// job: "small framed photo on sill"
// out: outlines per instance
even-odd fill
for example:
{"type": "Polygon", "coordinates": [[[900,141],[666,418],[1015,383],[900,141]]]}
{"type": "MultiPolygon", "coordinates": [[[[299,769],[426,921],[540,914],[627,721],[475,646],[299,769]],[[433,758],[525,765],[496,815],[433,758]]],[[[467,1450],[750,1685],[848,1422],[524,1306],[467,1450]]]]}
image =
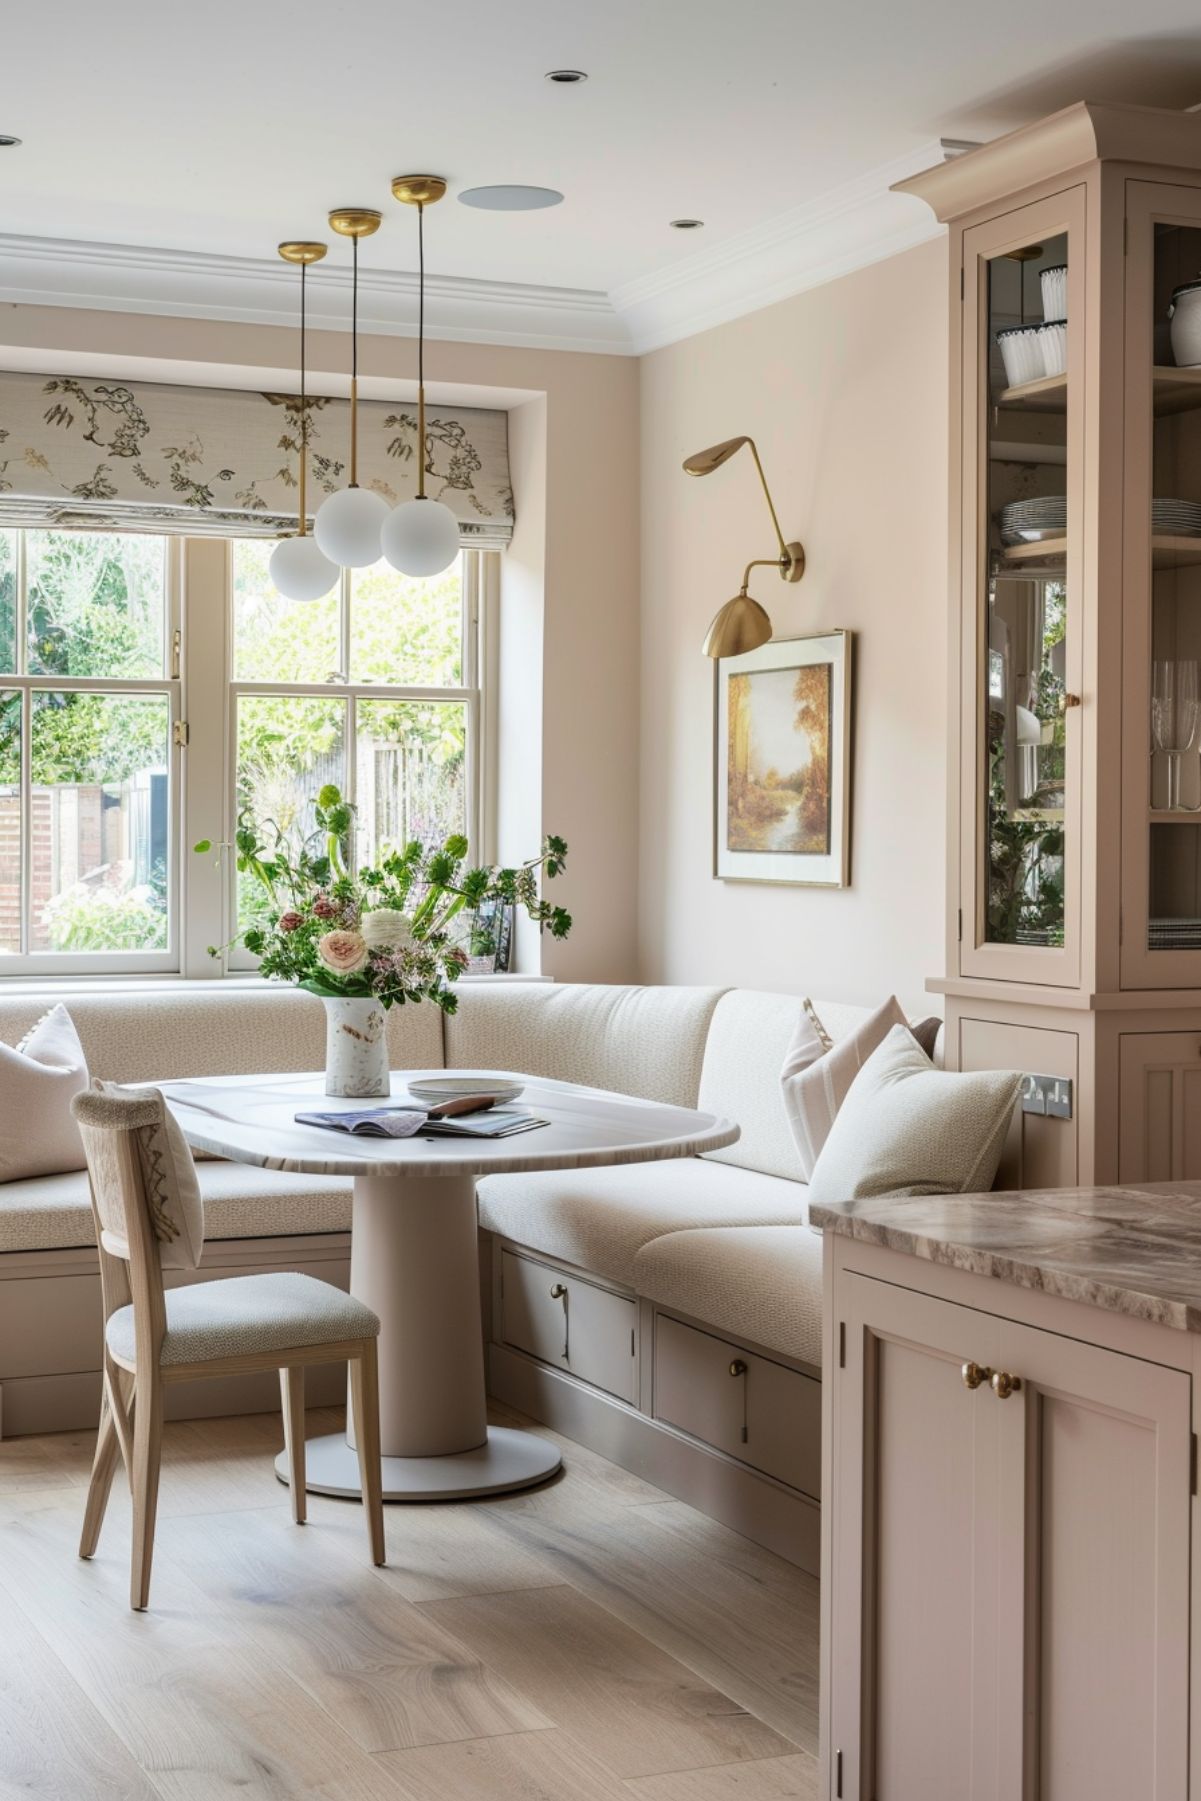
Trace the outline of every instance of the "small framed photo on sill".
{"type": "Polygon", "coordinates": [[[714,874],[717,879],[842,887],[849,885],[852,688],[852,632],[838,630],[818,635],[773,641],[741,656],[718,660],[715,665],[715,763],[714,874]]]}

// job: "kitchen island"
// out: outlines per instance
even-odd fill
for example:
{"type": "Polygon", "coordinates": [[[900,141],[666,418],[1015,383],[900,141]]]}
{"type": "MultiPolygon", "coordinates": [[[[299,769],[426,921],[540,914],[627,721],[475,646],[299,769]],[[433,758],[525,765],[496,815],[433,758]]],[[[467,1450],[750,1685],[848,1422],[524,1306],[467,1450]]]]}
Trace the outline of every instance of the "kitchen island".
{"type": "Polygon", "coordinates": [[[822,1797],[867,1801],[1177,1801],[1201,1793],[1201,1557],[1195,1558],[1197,1393],[1201,1362],[1201,1182],[870,1200],[812,1209],[811,1223],[825,1233],[822,1797]]]}

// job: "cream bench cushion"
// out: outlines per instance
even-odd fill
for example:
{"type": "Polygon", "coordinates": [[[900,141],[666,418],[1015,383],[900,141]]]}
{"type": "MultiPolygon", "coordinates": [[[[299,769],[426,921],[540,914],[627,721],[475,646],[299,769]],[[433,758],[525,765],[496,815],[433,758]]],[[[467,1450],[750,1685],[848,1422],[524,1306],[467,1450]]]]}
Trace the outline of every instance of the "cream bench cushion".
{"type": "MultiPolygon", "coordinates": [[[[233,1163],[208,1161],[195,1164],[204,1210],[206,1240],[257,1238],[350,1231],[351,1221],[351,1178],[282,1174],[233,1163]]],[[[0,1185],[0,1253],[64,1249],[95,1245],[95,1239],[85,1170],[0,1185]]]]}
{"type": "Polygon", "coordinates": [[[482,984],[460,988],[458,1010],[445,1018],[446,1067],[510,1070],[568,1081],[674,1105],[695,1107],[708,1029],[722,989],[585,984],[515,984],[490,988],[482,984]]]}
{"type": "Polygon", "coordinates": [[[747,1341],[820,1368],[821,1359],[822,1275],[822,1236],[805,1225],[764,1226],[750,1225],[672,1232],[647,1243],[635,1254],[634,1285],[640,1295],[743,1341],[747,1341]]]}
{"type": "Polygon", "coordinates": [[[485,1177],[477,1186],[482,1226],[524,1247],[636,1288],[636,1258],[642,1246],[666,1233],[706,1226],[801,1224],[806,1217],[805,1186],[698,1158],[577,1171],[555,1171],[485,1177]]]}
{"type": "MultiPolygon", "coordinates": [[[[379,1336],[380,1319],[361,1302],[328,1283],[297,1272],[275,1272],[194,1283],[165,1292],[166,1326],[160,1361],[164,1366],[328,1344],[379,1336]]],[[[133,1308],[125,1305],[110,1316],[104,1331],[111,1354],[126,1366],[135,1362],[135,1334],[133,1308]]]]}

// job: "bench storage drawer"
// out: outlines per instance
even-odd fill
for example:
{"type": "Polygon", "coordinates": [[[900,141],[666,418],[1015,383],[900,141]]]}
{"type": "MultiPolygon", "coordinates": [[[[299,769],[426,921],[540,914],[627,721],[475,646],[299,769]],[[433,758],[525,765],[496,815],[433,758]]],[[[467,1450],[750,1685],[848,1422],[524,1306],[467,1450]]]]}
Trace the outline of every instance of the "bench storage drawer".
{"type": "Polygon", "coordinates": [[[501,1342],[525,1352],[556,1369],[563,1370],[632,1404],[636,1399],[636,1305],[633,1300],[549,1265],[506,1249],[501,1252],[501,1342]]]}
{"type": "Polygon", "coordinates": [[[657,1419],[811,1496],[819,1495],[821,1389],[819,1381],[661,1313],[656,1315],[652,1414],[657,1419]]]}

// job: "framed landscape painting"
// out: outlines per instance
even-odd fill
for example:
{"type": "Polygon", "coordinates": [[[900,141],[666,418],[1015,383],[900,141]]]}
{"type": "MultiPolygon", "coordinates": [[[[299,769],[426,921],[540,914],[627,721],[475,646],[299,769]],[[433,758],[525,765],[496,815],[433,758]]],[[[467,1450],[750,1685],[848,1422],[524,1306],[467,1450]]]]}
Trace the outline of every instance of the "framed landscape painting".
{"type": "Polygon", "coordinates": [[[849,882],[852,633],[835,630],[825,634],[772,642],[741,656],[719,660],[715,666],[715,877],[725,880],[781,882],[840,887],[849,882]]]}

